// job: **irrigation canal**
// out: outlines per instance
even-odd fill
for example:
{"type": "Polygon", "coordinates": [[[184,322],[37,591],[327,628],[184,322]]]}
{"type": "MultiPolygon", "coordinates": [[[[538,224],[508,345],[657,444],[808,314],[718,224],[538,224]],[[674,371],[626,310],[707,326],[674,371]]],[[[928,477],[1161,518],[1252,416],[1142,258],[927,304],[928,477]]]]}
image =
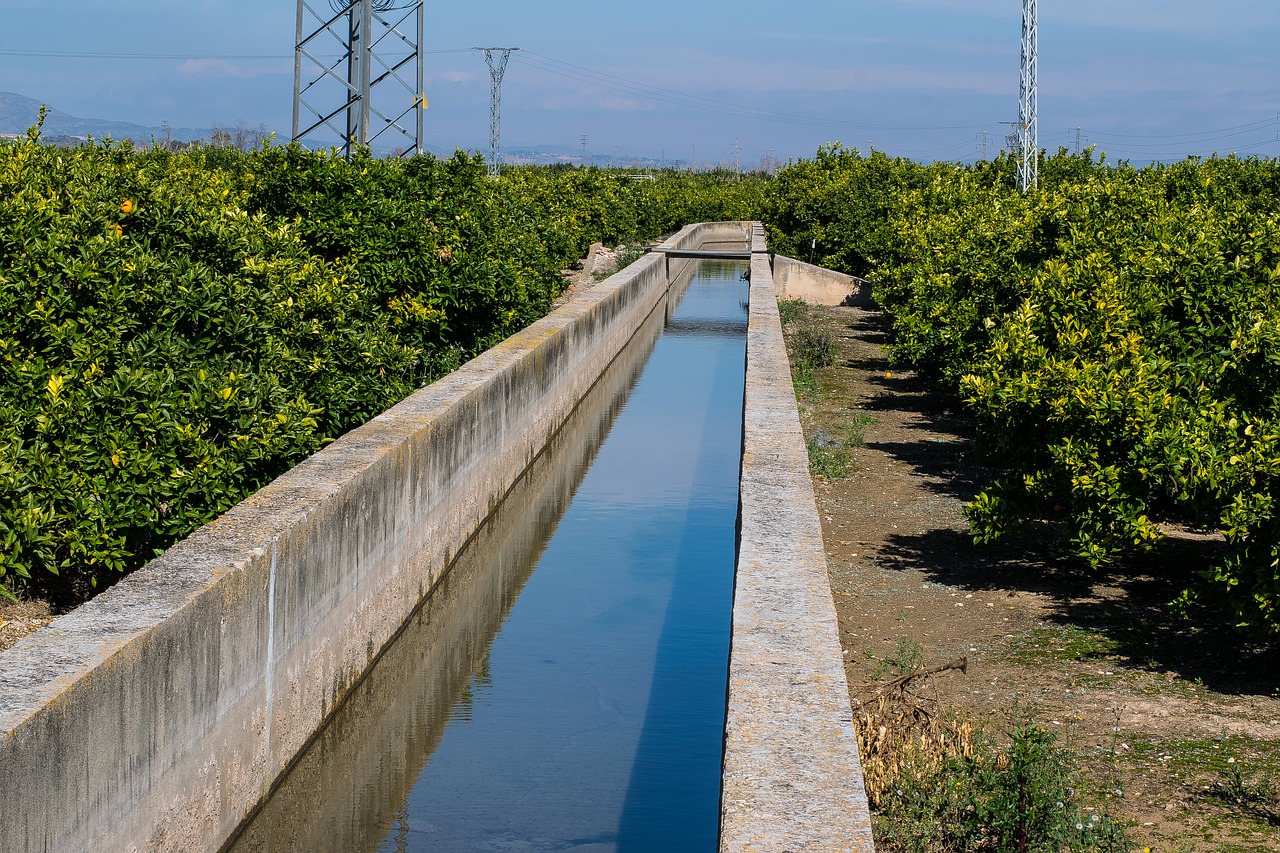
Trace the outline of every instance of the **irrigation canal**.
{"type": "Polygon", "coordinates": [[[714,851],[717,843],[741,445],[748,292],[741,263],[701,261],[655,312],[478,534],[406,627],[231,845],[227,853],[258,851],[714,851]]]}

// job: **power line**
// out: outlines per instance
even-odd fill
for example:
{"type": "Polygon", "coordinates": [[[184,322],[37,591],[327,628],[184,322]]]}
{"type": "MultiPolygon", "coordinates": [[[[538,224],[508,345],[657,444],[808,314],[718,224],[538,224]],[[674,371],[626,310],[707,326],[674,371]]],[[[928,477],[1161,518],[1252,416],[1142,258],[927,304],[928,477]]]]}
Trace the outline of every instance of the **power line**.
{"type": "Polygon", "coordinates": [[[1203,136],[1209,139],[1227,138],[1233,135],[1240,135],[1277,123],[1277,119],[1265,119],[1230,127],[1178,134],[1153,135],[1149,134],[1122,134],[1091,130],[1091,135],[1125,139],[1179,139],[1191,142],[1199,141],[1191,137],[1199,137],[1203,136]],[[1231,131],[1241,131],[1237,134],[1229,133],[1231,131]],[[1220,136],[1216,134],[1225,134],[1220,136]]]}
{"type": "MultiPolygon", "coordinates": [[[[777,112],[713,99],[638,82],[526,50],[516,61],[556,75],[653,100],[741,117],[822,127],[915,131],[928,130],[976,130],[981,125],[918,126],[864,123],[777,112]]],[[[197,54],[67,51],[12,49],[0,49],[0,56],[118,60],[181,60],[204,59],[245,60],[274,60],[293,59],[293,55],[277,54],[197,54]]],[[[425,55],[445,55],[471,52],[472,47],[421,51],[425,55]]],[[[341,59],[343,54],[317,54],[319,58],[341,59]]]]}
{"type": "MultiPolygon", "coordinates": [[[[294,54],[187,53],[183,54],[65,51],[13,49],[0,49],[0,56],[118,60],[165,60],[169,61],[199,59],[252,60],[293,60],[294,54]]],[[[424,55],[435,55],[469,53],[470,49],[460,48],[458,49],[432,50],[422,51],[424,55]]],[[[328,58],[340,58],[342,54],[316,54],[328,58]]]]}
{"type": "MultiPolygon", "coordinates": [[[[1268,128],[1267,124],[1248,130],[1216,134],[1179,142],[1153,142],[1146,144],[1121,140],[1111,143],[1122,149],[1142,153],[1172,153],[1185,152],[1200,147],[1204,144],[1230,139],[1252,136],[1268,128]]],[[[1259,146],[1266,145],[1276,140],[1264,140],[1258,141],[1255,136],[1253,143],[1259,146]]],[[[1099,132],[1091,131],[1091,135],[1106,135],[1099,132]]],[[[1141,137],[1127,137],[1124,139],[1141,139],[1141,137]]]]}
{"type": "MultiPolygon", "coordinates": [[[[983,125],[914,126],[862,123],[766,110],[655,86],[593,69],[524,49],[514,60],[551,74],[662,103],[742,118],[813,127],[912,131],[983,130],[983,125]]],[[[1124,149],[1152,153],[1170,153],[1204,143],[1245,136],[1276,123],[1276,119],[1269,118],[1226,127],[1171,134],[1124,134],[1081,127],[1091,140],[1146,140],[1149,144],[1125,144],[1124,149]]],[[[295,56],[283,54],[103,52],[0,48],[0,56],[40,58],[106,60],[110,61],[219,59],[224,60],[287,60],[295,56]]],[[[445,55],[471,52],[472,48],[447,48],[421,51],[423,55],[445,55]]],[[[948,153],[960,146],[942,149],[916,150],[910,153],[948,153]]],[[[341,55],[317,53],[319,58],[342,59],[341,55]]],[[[1270,142],[1259,142],[1248,147],[1266,147],[1270,142]]]]}

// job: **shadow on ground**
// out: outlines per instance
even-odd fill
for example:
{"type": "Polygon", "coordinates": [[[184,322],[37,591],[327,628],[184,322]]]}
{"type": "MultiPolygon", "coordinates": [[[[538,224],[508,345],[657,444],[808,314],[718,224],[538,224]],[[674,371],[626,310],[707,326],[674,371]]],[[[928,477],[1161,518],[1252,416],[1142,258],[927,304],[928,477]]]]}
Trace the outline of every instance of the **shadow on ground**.
{"type": "MultiPolygon", "coordinates": [[[[1174,615],[1168,605],[1223,553],[1223,541],[1204,537],[1168,537],[1147,554],[1132,556],[1106,570],[1091,570],[1078,559],[1044,556],[1053,550],[1048,527],[1034,540],[977,547],[964,531],[941,527],[923,533],[891,535],[878,556],[883,568],[904,570],[919,569],[936,582],[972,590],[1018,590],[1042,595],[1052,602],[1051,621],[1098,633],[1107,639],[1109,665],[1175,675],[1228,695],[1273,695],[1280,686],[1280,648],[1236,630],[1231,614],[1212,603],[1197,604],[1186,619],[1174,615]]],[[[885,358],[851,359],[846,366],[868,372],[880,392],[860,406],[868,413],[895,411],[906,413],[905,428],[930,434],[926,441],[868,442],[867,446],[910,466],[930,490],[967,503],[997,472],[975,458],[973,422],[911,372],[900,372],[885,358]]],[[[845,335],[879,346],[889,341],[879,315],[865,315],[846,327],[845,335]]]]}

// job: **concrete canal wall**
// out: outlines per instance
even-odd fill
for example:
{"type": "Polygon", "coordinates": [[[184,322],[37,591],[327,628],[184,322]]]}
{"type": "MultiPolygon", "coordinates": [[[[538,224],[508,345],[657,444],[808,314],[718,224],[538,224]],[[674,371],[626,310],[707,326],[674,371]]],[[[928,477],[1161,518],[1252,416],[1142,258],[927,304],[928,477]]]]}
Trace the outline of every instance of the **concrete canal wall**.
{"type": "MultiPolygon", "coordinates": [[[[263,798],[320,726],[387,646],[461,550],[661,299],[683,262],[655,255],[643,259],[517,335],[334,443],[100,596],[0,655],[0,846],[5,853],[150,850],[216,851],[263,798]]],[[[821,540],[776,309],[774,284],[762,231],[754,232],[739,554],[726,743],[721,849],[726,852],[871,850],[870,835],[821,540]]],[[[691,225],[666,243],[672,248],[743,247],[752,236],[742,223],[691,225]]]]}
{"type": "Polygon", "coordinates": [[[772,273],[776,292],[779,298],[801,299],[814,304],[831,306],[848,305],[869,306],[873,304],[871,283],[866,280],[784,256],[777,255],[772,265],[772,273]]]}
{"type": "Polygon", "coordinates": [[[777,293],[762,228],[755,226],[752,250],[738,556],[734,601],[721,814],[721,853],[847,853],[873,850],[871,828],[822,536],[777,305],[777,293]]]}
{"type": "MultiPolygon", "coordinates": [[[[667,291],[666,259],[652,256],[636,264],[329,446],[95,599],[0,655],[0,849],[8,853],[152,850],[217,851],[391,639],[472,535],[667,291]]],[[[729,241],[744,245],[746,225],[691,225],[667,242],[682,249],[729,241]]]]}

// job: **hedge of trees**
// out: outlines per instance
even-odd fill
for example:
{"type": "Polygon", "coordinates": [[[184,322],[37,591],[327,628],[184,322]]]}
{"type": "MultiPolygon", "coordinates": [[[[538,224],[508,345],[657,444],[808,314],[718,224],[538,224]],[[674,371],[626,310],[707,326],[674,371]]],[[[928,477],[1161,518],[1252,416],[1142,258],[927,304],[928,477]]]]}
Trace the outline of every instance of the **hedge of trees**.
{"type": "Polygon", "coordinates": [[[913,366],[976,416],[982,444],[999,471],[967,508],[974,536],[982,543],[1032,529],[1096,567],[1155,544],[1169,523],[1223,533],[1227,552],[1180,601],[1212,589],[1232,602],[1240,624],[1271,632],[1280,624],[1280,189],[1280,161],[1227,157],[1137,168],[1064,152],[1041,158],[1041,188],[1024,195],[1015,188],[1013,161],[1006,157],[970,166],[914,163],[832,147],[782,172],[764,205],[783,247],[806,253],[816,240],[817,262],[874,279],[876,296],[892,320],[894,358],[913,366]]]}
{"type": "Polygon", "coordinates": [[[545,314],[565,286],[561,272],[593,243],[653,238],[687,221],[748,216],[762,182],[670,173],[648,182],[598,170],[515,169],[491,181],[478,157],[347,160],[293,146],[141,152],[115,142],[62,149],[42,145],[37,127],[25,139],[0,145],[0,595],[21,588],[65,605],[82,600],[256,490],[315,450],[545,314]]]}

